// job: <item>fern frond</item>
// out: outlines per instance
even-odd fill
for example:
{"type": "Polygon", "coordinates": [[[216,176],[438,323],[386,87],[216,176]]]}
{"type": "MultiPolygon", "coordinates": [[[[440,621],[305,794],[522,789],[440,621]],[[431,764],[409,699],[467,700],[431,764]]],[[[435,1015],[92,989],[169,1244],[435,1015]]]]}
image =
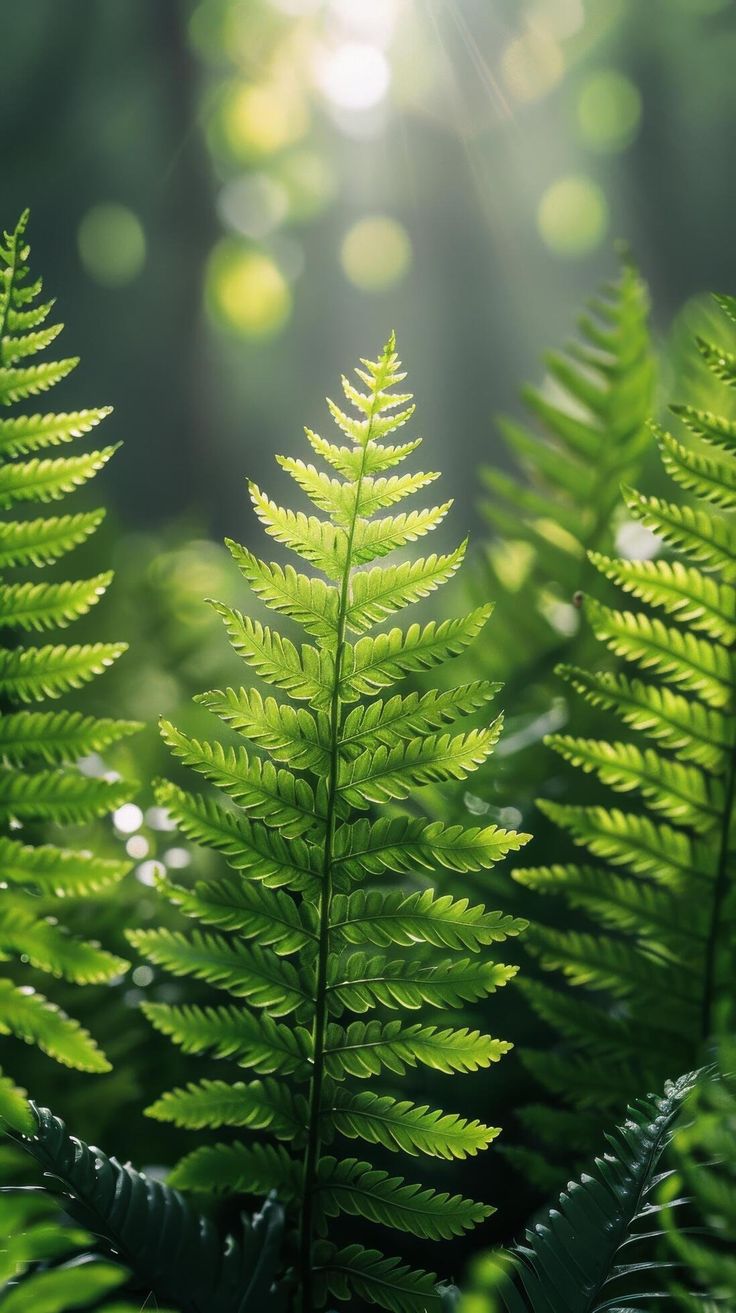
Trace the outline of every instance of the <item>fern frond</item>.
{"type": "Polygon", "coordinates": [[[80,544],[95,532],[104,518],[103,510],[31,520],[0,522],[0,568],[30,564],[41,567],[54,562],[80,544]]]}
{"type": "Polygon", "coordinates": [[[130,862],[101,858],[90,852],[76,852],[51,845],[30,846],[18,840],[2,836],[0,840],[0,860],[4,880],[14,884],[30,885],[42,894],[79,896],[99,892],[109,885],[118,883],[130,870],[130,862]]]}
{"type": "Polygon", "coordinates": [[[603,574],[623,589],[652,606],[659,606],[683,622],[687,623],[729,646],[736,642],[736,626],[732,612],[732,597],[727,587],[693,567],[686,566],[678,561],[615,561],[596,553],[591,553],[590,559],[603,574]]]}
{"type": "Polygon", "coordinates": [[[438,623],[431,621],[423,627],[413,623],[406,631],[395,628],[372,639],[363,637],[352,647],[345,648],[341,694],[346,701],[356,700],[362,695],[371,695],[395,683],[405,675],[430,669],[459,654],[476,639],[492,613],[493,605],[486,605],[461,618],[438,623]]]}
{"type": "Polygon", "coordinates": [[[634,744],[614,741],[579,739],[564,735],[552,735],[545,741],[566,760],[588,773],[595,772],[602,782],[618,792],[639,791],[653,811],[681,824],[708,827],[717,823],[723,809],[723,791],[719,781],[711,781],[695,766],[684,765],[648,748],[641,750],[634,744]]]}
{"type": "Polygon", "coordinates": [[[488,912],[482,905],[470,906],[467,899],[453,900],[450,895],[438,896],[430,889],[406,894],[399,889],[384,894],[375,890],[357,890],[349,895],[335,894],[333,904],[335,930],[349,943],[358,944],[367,942],[382,947],[397,945],[409,947],[416,943],[428,943],[438,947],[479,951],[482,946],[502,941],[509,935],[514,935],[526,928],[526,923],[498,912],[488,912]]]}
{"type": "Polygon", "coordinates": [[[107,572],[88,580],[50,584],[21,583],[0,585],[0,627],[20,628],[26,631],[39,631],[63,627],[84,614],[103,596],[112,579],[112,572],[107,572]]]}
{"type": "MultiPolygon", "coordinates": [[[[600,805],[570,806],[544,799],[539,805],[547,817],[600,864],[562,863],[514,874],[528,889],[561,897],[583,917],[566,933],[545,924],[534,928],[529,943],[544,965],[591,994],[592,1003],[566,1002],[564,992],[525,989],[533,1008],[562,1034],[565,1042],[549,1064],[539,1055],[529,1055],[538,1080],[574,1107],[596,1107],[607,1084],[619,1098],[629,1098],[644,1071],[648,1082],[661,1081],[669,1071],[697,1066],[718,1010],[732,995],[732,823],[736,786],[736,540],[731,516],[736,482],[736,447],[729,441],[730,421],[688,405],[675,407],[693,436],[686,444],[655,428],[666,472],[697,499],[695,506],[624,490],[628,511],[684,559],[620,560],[592,552],[592,564],[633,598],[670,616],[668,625],[648,610],[622,611],[586,598],[585,611],[596,637],[618,656],[641,667],[641,677],[563,667],[559,673],[594,706],[614,712],[628,729],[654,740],[657,749],[628,740],[553,735],[549,743],[568,762],[616,792],[638,795],[650,814],[600,805]],[[720,453],[716,460],[706,450],[715,445],[720,453]]],[[[729,374],[728,354],[704,353],[717,377],[729,374]]],[[[556,1134],[541,1114],[537,1124],[547,1140],[556,1134]]]]}
{"type": "Polygon", "coordinates": [[[427,1239],[449,1239],[485,1220],[494,1211],[489,1207],[463,1198],[404,1183],[403,1178],[390,1176],[388,1172],[374,1169],[367,1163],[351,1158],[336,1159],[330,1156],[321,1158],[317,1186],[318,1216],[324,1230],[324,1219],[346,1213],[427,1239]]]}
{"type": "Polygon", "coordinates": [[[327,1073],[339,1081],[350,1075],[363,1079],[379,1074],[384,1069],[402,1077],[408,1068],[420,1064],[441,1073],[471,1072],[488,1066],[506,1054],[512,1046],[508,1043],[467,1029],[453,1030],[418,1024],[404,1027],[400,1021],[371,1021],[367,1023],[354,1021],[344,1029],[334,1024],[328,1027],[325,1051],[327,1073]]]}
{"type": "Polygon", "coordinates": [[[307,1111],[305,1099],[296,1099],[283,1084],[272,1079],[261,1081],[228,1083],[220,1080],[205,1080],[165,1094],[146,1110],[148,1115],[160,1121],[171,1122],[180,1127],[191,1129],[231,1127],[246,1127],[253,1130],[267,1130],[278,1138],[298,1142],[304,1131],[307,1111]]]}
{"type": "Polygon", "coordinates": [[[232,811],[224,809],[211,799],[187,793],[165,781],[156,783],[155,794],[160,805],[167,809],[183,833],[193,842],[209,846],[225,854],[229,865],[240,871],[248,871],[252,877],[272,888],[287,886],[296,891],[316,887],[319,871],[312,849],[301,839],[285,839],[279,831],[269,829],[259,822],[249,820],[232,811]]]}
{"type": "Polygon", "coordinates": [[[297,1195],[298,1168],[296,1162],[282,1145],[236,1143],[230,1144],[218,1144],[203,1146],[193,1151],[178,1163],[168,1179],[175,1188],[189,1191],[218,1193],[226,1191],[255,1193],[261,1195],[275,1190],[285,1203],[291,1203],[297,1195]]]}
{"type": "Polygon", "coordinates": [[[175,1041],[185,1053],[194,1054],[212,1053],[214,1058],[234,1058],[239,1065],[260,1074],[278,1073],[285,1076],[298,1073],[301,1080],[309,1070],[310,1049],[308,1032],[272,1021],[268,1014],[257,1015],[235,1006],[216,1007],[178,1006],[145,1002],[143,1009],[148,1019],[157,1030],[175,1041]]]}
{"type": "Polygon", "coordinates": [[[180,976],[193,976],[225,990],[236,997],[245,998],[254,1006],[268,1009],[271,1016],[278,1017],[291,1014],[308,1000],[308,995],[300,983],[299,975],[293,965],[254,947],[236,946],[221,936],[194,931],[190,936],[167,930],[129,931],[130,942],[157,964],[180,976]]]}
{"type": "Polygon", "coordinates": [[[459,825],[448,826],[439,821],[431,822],[405,817],[383,817],[373,822],[363,819],[338,829],[335,838],[335,857],[337,866],[353,879],[387,870],[402,873],[418,866],[429,869],[437,865],[452,870],[465,872],[486,869],[505,857],[508,852],[518,850],[531,836],[501,829],[497,826],[463,828],[459,825]]]}
{"type": "Polygon", "coordinates": [[[73,689],[77,689],[110,667],[127,649],[126,643],[96,643],[79,645],[47,645],[42,647],[7,649],[0,649],[0,692],[10,699],[28,702],[58,697],[73,689]]]}
{"type": "Polygon", "coordinates": [[[305,925],[307,918],[286,893],[244,881],[238,882],[230,879],[199,884],[192,890],[161,882],[162,893],[188,917],[231,931],[237,930],[246,938],[257,938],[261,946],[269,946],[280,955],[291,955],[318,941],[316,933],[305,925]]]}
{"type": "MultiPolygon", "coordinates": [[[[109,667],[127,649],[124,643],[59,644],[55,634],[89,612],[109,587],[113,574],[106,570],[84,580],[43,582],[20,578],[0,578],[0,630],[54,634],[44,646],[0,645],[0,757],[0,857],[2,864],[0,956],[81,985],[108,982],[127,968],[123,960],[94,943],[73,936],[49,912],[54,899],[94,897],[123,878],[131,865],[48,843],[32,846],[11,833],[19,827],[89,823],[128,800],[132,786],[118,778],[89,777],[74,767],[82,756],[103,751],[139,727],[131,722],[99,720],[76,711],[18,710],[17,703],[37,703],[78,689],[109,667]]],[[[91,432],[111,411],[106,408],[0,416],[0,506],[54,502],[91,480],[117,450],[116,444],[71,456],[51,457],[34,453],[65,445],[91,432]]],[[[26,212],[14,229],[0,239],[0,408],[47,391],[74,369],[78,359],[37,360],[56,339],[63,325],[45,323],[54,302],[40,302],[41,280],[30,281],[26,212]]],[[[34,989],[0,978],[0,1029],[36,1046],[62,1064],[91,1072],[105,1072],[109,1065],[87,1031],[34,989]]],[[[91,536],[104,518],[102,510],[0,522],[0,569],[51,565],[91,536]]]]}
{"type": "Polygon", "coordinates": [[[698,695],[707,705],[720,708],[728,705],[730,690],[730,663],[728,650],[720,644],[710,642],[687,630],[667,626],[657,619],[640,612],[620,612],[587,598],[585,604],[586,615],[597,638],[606,643],[615,654],[663,677],[672,683],[698,695]]]}
{"type": "MultiPolygon", "coordinates": [[[[59,1197],[66,1212],[90,1231],[106,1252],[126,1265],[147,1302],[165,1301],[194,1313],[259,1313],[265,1306],[283,1313],[284,1306],[277,1285],[284,1211],[271,1199],[253,1221],[243,1216],[232,1233],[221,1235],[209,1217],[196,1213],[184,1196],[162,1182],[141,1173],[68,1134],[64,1122],[32,1104],[33,1129],[15,1139],[44,1172],[45,1188],[59,1197]]],[[[16,1307],[53,1310],[77,1308],[84,1291],[83,1275],[89,1268],[78,1265],[65,1269],[70,1276],[76,1273],[76,1284],[70,1283],[69,1294],[78,1296],[72,1303],[43,1302],[45,1295],[35,1278],[16,1307]]],[[[132,1305],[114,1304],[115,1313],[129,1313],[132,1305]]],[[[102,1294],[107,1287],[100,1285],[94,1295],[102,1294]]]]}
{"type": "Polygon", "coordinates": [[[455,551],[444,555],[433,554],[428,557],[389,567],[375,566],[356,575],[351,592],[351,600],[346,612],[346,626],[353,633],[361,634],[399,610],[426,597],[454,576],[464,559],[467,545],[464,541],[455,551]]]}
{"type": "Polygon", "coordinates": [[[249,745],[195,739],[162,721],[163,738],[179,761],[231,796],[227,805],[161,783],[156,794],[188,838],[221,852],[236,874],[215,875],[183,889],[164,876],[157,885],[195,926],[190,935],[171,928],[131,932],[129,938],[157,967],[205,982],[246,1001],[249,1007],[145,1004],[149,1020],[187,1052],[232,1061],[266,1079],[249,1083],[204,1079],[161,1096],[150,1113],[190,1129],[243,1128],[292,1142],[291,1148],[247,1142],[202,1145],[183,1159],[172,1180],[184,1188],[233,1192],[278,1189],[298,1225],[298,1302],[311,1310],[339,1286],[393,1309],[439,1307],[433,1278],[357,1248],[332,1256],[323,1279],[320,1243],[330,1217],[346,1212],[429,1239],[452,1237],[488,1216],[489,1206],[412,1184],[331,1148],[338,1137],[417,1155],[456,1159],[481,1151],[498,1133],[478,1122],[352,1085],[420,1066],[448,1075],[488,1067],[508,1051],[510,1044],[472,1029],[385,1019],[395,1010],[459,1008],[506,985],[517,969],[488,959],[484,949],[524,930],[525,922],[416,885],[416,872],[486,870],[529,838],[495,826],[446,825],[403,813],[375,819],[359,815],[377,802],[403,802],[424,785],[465,778],[486,760],[500,735],[502,720],[453,732],[448,726],[482,711],[499,686],[486,678],[436,690],[376,696],[406,676],[443,666],[471,644],[492,614],[487,604],[457,618],[367,632],[452,578],[464,558],[466,545],[419,560],[373,565],[438,527],[451,503],[425,509],[391,510],[436,480],[435,473],[387,474],[418,445],[385,443],[412,415],[392,338],[377,361],[362,361],[356,385],[343,381],[351,413],[331,404],[332,417],[353,446],[336,445],[308,431],[307,438],[328,472],[293,456],[277,459],[312,504],[308,511],[290,509],[250,484],[255,512],[269,535],[327,577],[264,561],[234,542],[228,547],[256,596],[271,610],[301,626],[313,641],[300,643],[235,608],[214,602],[233,647],[250,669],[246,686],[212,690],[196,699],[249,745]],[[406,887],[352,888],[383,871],[413,877],[406,887]],[[253,676],[271,688],[267,696],[251,684],[253,676]]]}
{"type": "Polygon", "coordinates": [[[391,1313],[440,1313],[440,1297],[437,1291],[435,1274],[413,1270],[399,1259],[384,1257],[379,1251],[354,1244],[339,1250],[324,1242],[315,1249],[315,1273],[317,1278],[319,1295],[323,1303],[329,1294],[339,1300],[348,1300],[351,1291],[368,1303],[377,1305],[391,1313]]]}
{"type": "Polygon", "coordinates": [[[42,448],[67,443],[88,433],[106,418],[113,411],[110,406],[67,413],[23,415],[7,419],[0,419],[0,453],[4,456],[29,453],[42,448]]]}
{"type": "Polygon", "coordinates": [[[482,709],[497,692],[500,686],[489,681],[479,680],[447,691],[431,690],[423,694],[412,692],[405,696],[397,694],[387,700],[379,699],[354,707],[346,717],[341,740],[341,749],[346,753],[360,753],[367,743],[376,742],[392,748],[402,741],[444,726],[461,717],[482,709]]]}
{"type": "Polygon", "coordinates": [[[570,1183],[556,1205],[525,1236],[525,1240],[511,1252],[516,1264],[498,1286],[507,1313],[535,1313],[543,1308],[549,1313],[602,1313],[606,1310],[629,1310],[650,1299],[667,1299],[668,1267],[656,1245],[667,1209],[675,1206],[673,1199],[660,1204],[655,1191],[669,1172],[658,1174],[659,1162],[672,1137],[674,1124],[693,1081],[692,1076],[668,1083],[663,1096],[640,1099],[629,1111],[628,1120],[608,1137],[608,1149],[579,1180],[570,1183]],[[640,1247],[640,1256],[632,1257],[633,1246],[640,1247]],[[634,1278],[634,1295],[628,1282],[634,1278]]]}
{"type": "Polygon", "coordinates": [[[665,685],[659,686],[609,671],[591,673],[577,668],[560,666],[557,673],[571,684],[574,689],[594,705],[615,712],[625,724],[647,735],[670,750],[682,761],[692,761],[711,772],[719,771],[729,744],[727,719],[722,713],[685,697],[665,685]]]}
{"type": "Polygon", "coordinates": [[[14,503],[55,501],[85,484],[101,470],[118,450],[119,443],[94,452],[74,457],[43,459],[37,458],[0,467],[0,505],[6,508],[14,503]]]}
{"type": "Polygon", "coordinates": [[[382,1096],[366,1090],[349,1091],[342,1085],[335,1085],[331,1093],[332,1107],[326,1107],[325,1116],[337,1132],[349,1138],[359,1138],[366,1142],[411,1155],[422,1154],[450,1159],[463,1159],[485,1149],[500,1132],[498,1128],[489,1128],[476,1121],[470,1121],[455,1114],[447,1114],[425,1106],[419,1107],[408,1101],[398,1101],[390,1096],[382,1096]]]}
{"type": "Polygon", "coordinates": [[[73,711],[42,712],[25,710],[6,714],[0,720],[0,753],[7,762],[20,763],[35,758],[51,763],[69,763],[91,754],[103,752],[122,738],[139,731],[143,726],[138,722],[97,719],[73,711]]]}
{"type": "Polygon", "coordinates": [[[270,756],[297,769],[313,769],[320,772],[327,768],[329,757],[329,747],[325,725],[303,707],[295,708],[280,704],[272,697],[263,698],[257,689],[229,689],[223,692],[218,690],[199,695],[195,700],[211,710],[234,729],[239,731],[251,742],[268,751],[270,756]]]}
{"type": "Polygon", "coordinates": [[[100,1073],[110,1071],[110,1065],[88,1032],[77,1022],[70,1018],[59,1008],[39,993],[29,992],[5,979],[0,979],[0,1033],[15,1036],[26,1043],[34,1045],[63,1065],[82,1071],[100,1073]]]}
{"type": "Polygon", "coordinates": [[[285,769],[276,770],[272,764],[257,757],[250,758],[244,748],[224,748],[218,743],[200,742],[185,735],[167,721],[161,721],[162,737],[175,754],[187,765],[198,771],[233,797],[245,811],[283,833],[285,838],[295,838],[319,828],[320,815],[312,786],[285,769]]]}
{"type": "Polygon", "coordinates": [[[388,748],[382,745],[367,750],[343,766],[338,783],[341,796],[354,807],[363,808],[366,804],[406,799],[415,788],[437,781],[464,779],[490,755],[500,735],[503,721],[500,716],[489,728],[452,736],[448,734],[430,735],[388,748]]]}
{"type": "Polygon", "coordinates": [[[261,679],[275,688],[282,689],[295,699],[309,701],[315,709],[327,707],[332,684],[333,670],[329,653],[305,643],[298,648],[288,639],[229,607],[214,602],[214,609],[223,617],[232,646],[261,679]]]}

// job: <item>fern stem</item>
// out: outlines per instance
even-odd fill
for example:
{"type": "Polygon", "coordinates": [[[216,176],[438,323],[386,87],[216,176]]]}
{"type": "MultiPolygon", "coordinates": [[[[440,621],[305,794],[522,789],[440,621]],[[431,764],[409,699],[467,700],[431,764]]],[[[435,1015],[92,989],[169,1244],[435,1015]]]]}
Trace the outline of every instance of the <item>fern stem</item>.
{"type": "Polygon", "coordinates": [[[336,631],[334,678],[330,709],[330,741],[322,884],[319,907],[319,930],[313,1037],[313,1068],[310,1086],[308,1136],[304,1160],[299,1236],[299,1269],[302,1313],[313,1313],[312,1247],[313,1235],[313,1207],[321,1145],[322,1093],[324,1078],[325,1037],[327,1022],[327,970],[330,942],[330,917],[332,896],[333,852],[337,812],[340,738],[342,711],[340,688],[345,642],[347,612],[349,608],[353,545],[367,452],[377,401],[378,385],[374,392],[356,485],[355,498],[347,534],[345,561],[341,583],[336,631]]]}

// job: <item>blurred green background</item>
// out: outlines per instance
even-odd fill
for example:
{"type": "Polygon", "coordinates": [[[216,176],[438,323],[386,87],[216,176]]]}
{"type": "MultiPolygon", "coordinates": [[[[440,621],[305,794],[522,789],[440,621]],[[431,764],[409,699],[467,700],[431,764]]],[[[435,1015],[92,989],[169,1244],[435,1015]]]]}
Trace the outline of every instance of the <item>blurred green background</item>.
{"type": "Polygon", "coordinates": [[[27,0],[4,6],[2,198],[5,223],[30,203],[35,258],[69,325],[64,344],[83,356],[67,395],[117,407],[108,434],[127,443],[108,481],[108,493],[126,530],[193,516],[208,534],[253,532],[242,494],[242,476],[272,477],[272,452],[300,449],[302,423],[322,423],[322,398],[357,356],[376,349],[393,326],[411,373],[431,462],[446,471],[444,487],[460,500],[461,523],[475,523],[475,468],[497,450],[491,415],[512,405],[519,380],[530,375],[544,345],[560,339],[577,305],[613,267],[613,239],[627,240],[651,285],[660,330],[689,295],[734,284],[732,125],[736,97],[734,0],[272,0],[73,0],[27,0]]]}
{"type": "MultiPolygon", "coordinates": [[[[458,499],[443,540],[454,543],[469,528],[482,541],[477,466],[506,462],[493,413],[514,412],[521,380],[540,377],[543,348],[564,339],[582,302],[616,269],[615,240],[627,242],[652,290],[655,333],[663,349],[660,394],[669,395],[682,358],[682,307],[708,289],[735,289],[733,126],[736,116],[736,6],[733,0],[123,0],[12,0],[2,6],[2,222],[7,226],[30,204],[33,260],[66,323],[63,350],[81,354],[83,364],[54,394],[54,408],[115,404],[104,439],[125,444],[95,491],[113,511],[94,551],[118,571],[115,585],[88,628],[95,639],[126,638],[132,651],[84,702],[87,709],[145,719],[150,727],[111,764],[144,779],[169,768],[154,727],[160,713],[192,727],[191,694],[223,682],[241,682],[241,671],[204,596],[244,605],[242,582],[219,543],[224,534],[258,546],[261,532],[246,502],[245,475],[283,491],[273,453],[303,454],[302,424],[325,425],[323,398],[360,354],[375,353],[393,327],[415,392],[426,467],[444,470],[443,495],[458,499]]],[[[175,1157],[180,1139],[145,1120],[140,1110],[163,1088],[195,1074],[171,1049],[164,1052],[134,1008],[145,991],[171,999],[179,989],[140,963],[118,989],[104,994],[89,990],[74,1011],[90,1017],[117,1068],[97,1100],[86,1080],[68,1083],[42,1058],[22,1054],[28,1087],[111,1149],[145,1164],[175,1157]]],[[[125,847],[138,866],[125,894],[134,924],[162,919],[152,886],[157,860],[174,870],[215,862],[171,837],[147,787],[106,829],[110,850],[125,847]]],[[[492,1191],[503,1239],[525,1218],[530,1200],[497,1159],[492,1191]]],[[[506,1077],[492,1073],[498,1106],[483,1114],[509,1125],[519,1071],[510,1059],[506,1077]]],[[[122,918],[114,905],[94,909],[93,931],[113,947],[122,918]]],[[[494,1007],[494,1029],[519,1042],[524,1028],[506,1000],[494,1007]]],[[[499,767],[498,803],[527,811],[509,786],[510,765],[499,767]]]]}

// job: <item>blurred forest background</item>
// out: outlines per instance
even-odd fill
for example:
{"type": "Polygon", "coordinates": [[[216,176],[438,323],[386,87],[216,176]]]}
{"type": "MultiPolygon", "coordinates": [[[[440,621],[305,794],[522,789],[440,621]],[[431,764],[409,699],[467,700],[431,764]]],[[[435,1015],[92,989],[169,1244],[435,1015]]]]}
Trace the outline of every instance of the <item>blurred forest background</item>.
{"type": "MultiPolygon", "coordinates": [[[[121,751],[120,766],[147,779],[168,768],[154,725],[161,713],[183,723],[190,694],[240,673],[205,596],[243,605],[242,582],[220,543],[224,534],[258,545],[261,532],[246,503],[245,475],[277,489],[273,453],[303,454],[302,424],[324,425],[323,399],[361,354],[375,353],[393,327],[415,394],[428,467],[444,470],[443,495],[457,498],[446,542],[471,529],[478,545],[489,534],[478,508],[478,466],[507,465],[493,414],[517,412],[520,383],[541,378],[543,349],[566,339],[581,304],[617,269],[616,240],[627,244],[652,291],[660,397],[676,393],[681,342],[706,290],[735,290],[733,124],[736,119],[736,31],[734,0],[146,0],[28,0],[3,5],[2,222],[8,227],[29,204],[34,263],[65,320],[64,351],[82,355],[82,365],[56,393],[55,406],[115,405],[104,440],[125,442],[103,482],[110,514],[95,550],[118,571],[114,588],[94,619],[95,638],[124,637],[132,650],[84,705],[148,721],[149,730],[121,751]]],[[[84,1104],[85,1135],[144,1164],[167,1156],[167,1132],[146,1122],[139,1111],[161,1086],[162,1049],[134,1009],[145,990],[169,999],[177,990],[140,965],[117,991],[108,991],[107,1028],[95,1027],[117,1069],[102,1082],[110,1097],[90,1099],[86,1081],[68,1082],[37,1056],[22,1055],[32,1093],[34,1063],[45,1099],[74,1126],[75,1101],[84,1104]]],[[[159,915],[151,889],[158,860],[175,870],[193,861],[144,790],[108,827],[107,845],[135,859],[137,879],[127,886],[133,925],[159,915]]],[[[510,824],[526,829],[538,778],[519,797],[508,764],[498,788],[510,824]]],[[[500,1106],[481,1115],[503,1122],[521,1073],[512,1061],[491,1087],[500,1106]]],[[[94,933],[110,942],[120,916],[112,905],[95,913],[94,933]]],[[[521,1195],[503,1207],[503,1236],[527,1214],[529,1200],[521,1195]]],[[[488,674],[508,678],[513,651],[487,651],[488,674]]],[[[503,1002],[497,1030],[518,1042],[517,1029],[503,1002]]],[[[99,1016],[99,990],[74,1009],[99,1016]]],[[[167,1050],[167,1085],[180,1058],[167,1050]]]]}

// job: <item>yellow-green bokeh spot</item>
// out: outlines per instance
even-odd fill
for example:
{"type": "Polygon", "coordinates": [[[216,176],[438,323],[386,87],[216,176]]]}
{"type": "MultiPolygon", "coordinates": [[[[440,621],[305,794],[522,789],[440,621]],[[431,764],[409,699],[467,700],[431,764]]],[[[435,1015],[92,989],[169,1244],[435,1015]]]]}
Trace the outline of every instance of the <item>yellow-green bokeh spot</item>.
{"type": "Polygon", "coordinates": [[[379,292],[398,283],[407,272],[411,264],[412,250],[410,237],[403,225],[388,216],[376,215],[366,217],[354,224],[346,233],[341,246],[340,257],[345,275],[353,285],[364,291],[379,292]]]}
{"type": "Polygon", "coordinates": [[[253,339],[264,339],[276,335],[289,319],[292,307],[292,297],[289,284],[276,263],[265,251],[226,237],[215,246],[208,261],[206,277],[206,296],[208,308],[215,321],[222,327],[242,337],[253,339]]]}
{"type": "Polygon", "coordinates": [[[208,135],[210,146],[219,157],[239,162],[266,159],[295,144],[305,135],[309,125],[309,110],[303,95],[293,81],[252,82],[233,80],[220,89],[215,110],[209,118],[208,135]]]}
{"type": "Polygon", "coordinates": [[[612,153],[626,149],[635,140],[641,122],[642,104],[641,95],[636,85],[625,75],[613,69],[601,69],[590,74],[581,85],[577,98],[576,111],[577,125],[582,140],[590,149],[604,153],[612,153]]]}
{"type": "Polygon", "coordinates": [[[129,208],[117,203],[106,203],[93,206],[84,216],[79,226],[77,239],[80,258],[85,271],[99,284],[109,287],[128,285],[142,271],[146,256],[146,241],[144,231],[139,219],[129,208]]]}
{"type": "Polygon", "coordinates": [[[555,254],[568,258],[576,258],[587,254],[599,245],[607,233],[609,222],[609,209],[604,193],[595,181],[584,175],[571,175],[559,179],[550,185],[542,195],[537,212],[537,225],[542,240],[555,254]]]}

